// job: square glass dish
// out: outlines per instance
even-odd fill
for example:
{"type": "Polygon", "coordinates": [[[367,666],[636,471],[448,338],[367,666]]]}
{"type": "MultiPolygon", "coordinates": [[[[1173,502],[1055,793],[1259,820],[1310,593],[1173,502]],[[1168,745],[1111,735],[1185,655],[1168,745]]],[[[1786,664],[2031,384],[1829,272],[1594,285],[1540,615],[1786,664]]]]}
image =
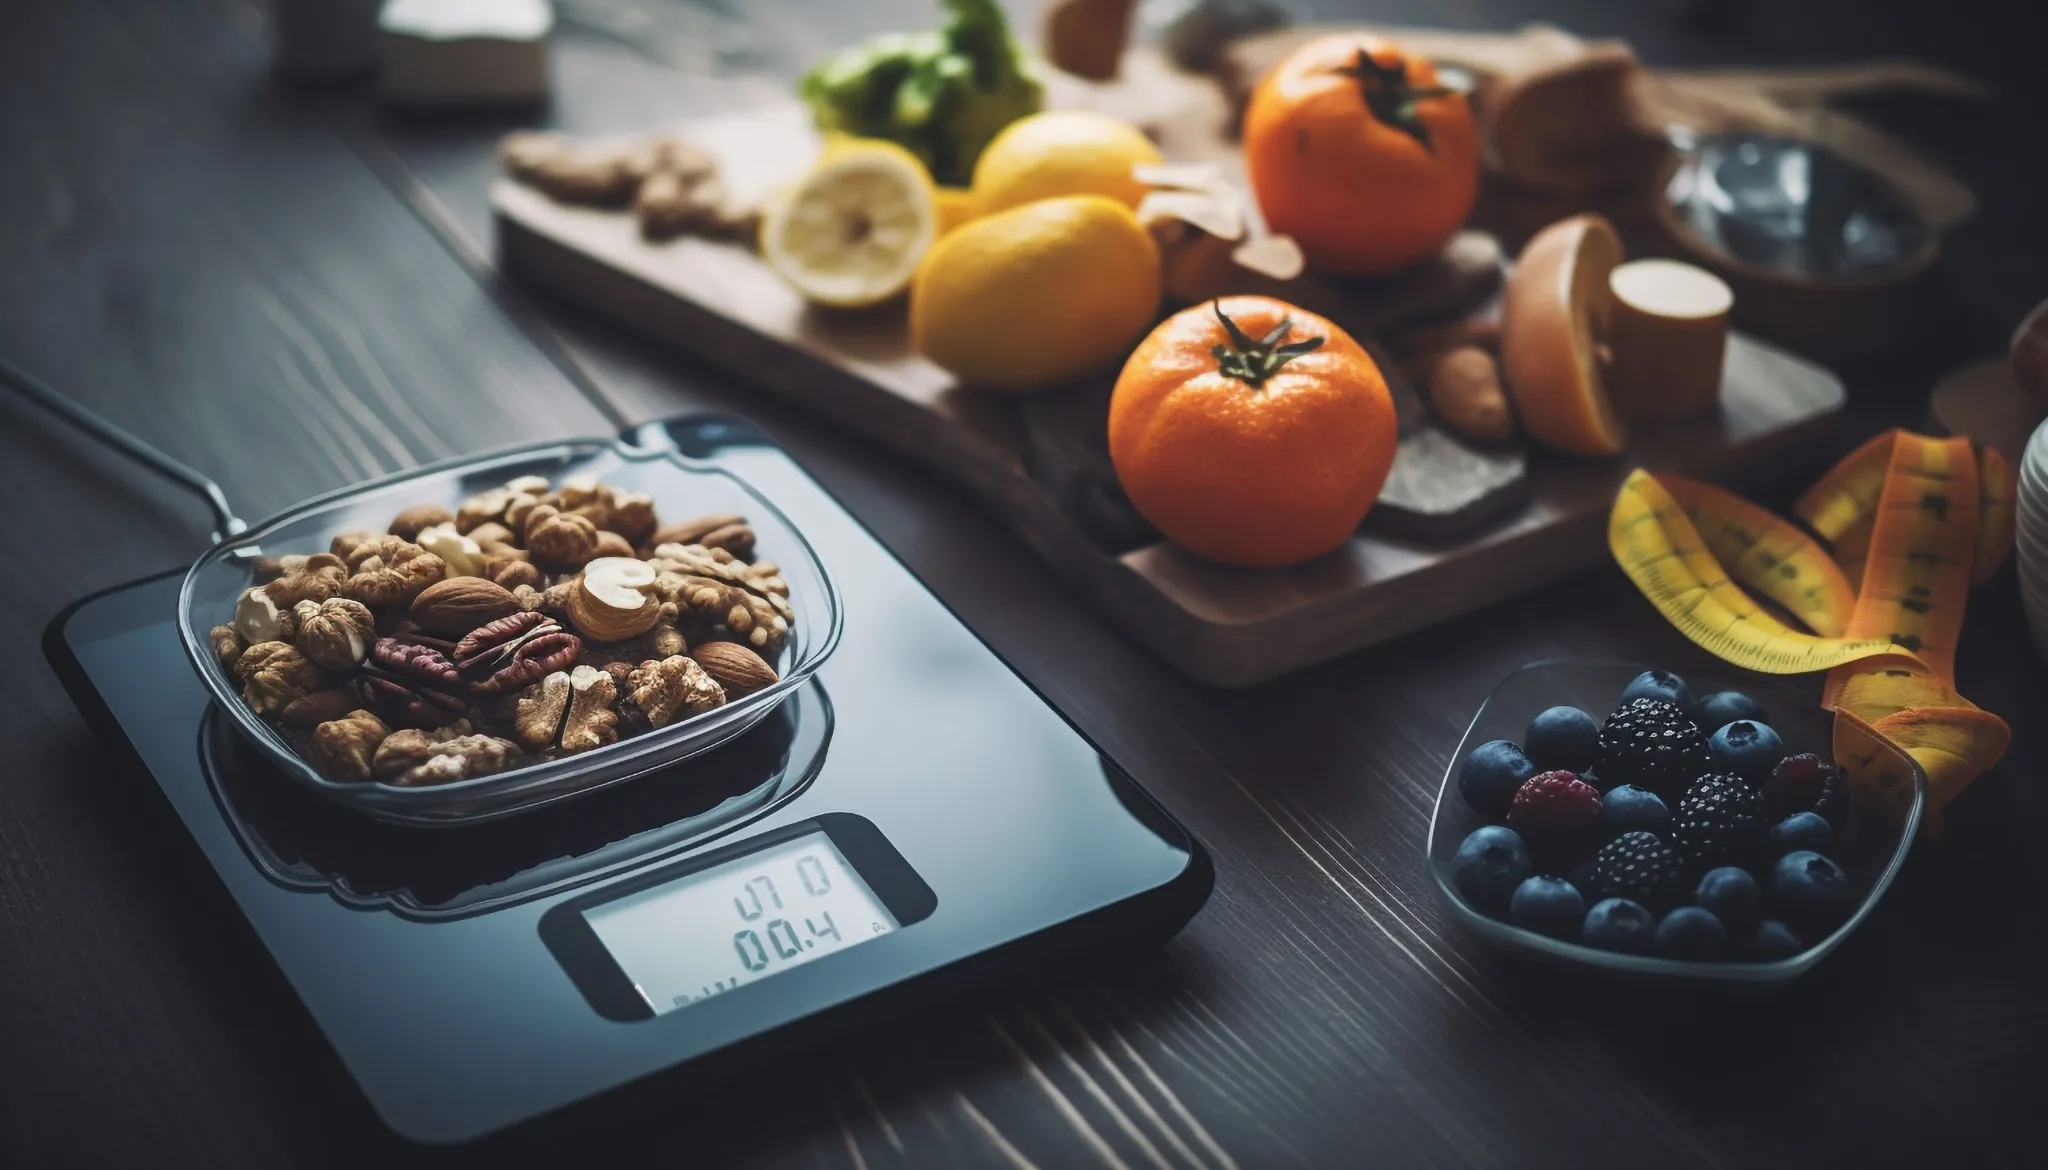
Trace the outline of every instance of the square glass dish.
{"type": "MultiPolygon", "coordinates": [[[[1465,836],[1489,822],[1467,805],[1458,791],[1458,773],[1467,755],[1480,744],[1500,738],[1520,744],[1532,717],[1555,705],[1577,706],[1603,722],[1626,686],[1649,666],[1616,661],[1542,661],[1519,668],[1500,682],[1481,705],[1446,767],[1429,829],[1425,858],[1439,897],[1455,919],[1491,943],[1531,958],[1641,981],[1671,981],[1695,985],[1760,986],[1785,983],[1810,970],[1859,927],[1886,892],[1906,857],[1919,823],[1925,794],[1925,775],[1902,751],[1895,756],[1900,772],[1910,770],[1912,793],[1901,818],[1856,799],[1835,856],[1860,896],[1853,910],[1834,930],[1791,957],[1763,962],[1740,960],[1695,961],[1609,951],[1553,938],[1484,914],[1466,902],[1453,883],[1450,864],[1465,836]]],[[[1732,690],[1748,694],[1764,707],[1769,725],[1783,738],[1785,755],[1810,751],[1833,761],[1834,717],[1811,697],[1765,676],[1721,677],[1705,673],[1686,676],[1694,696],[1732,690]]]]}
{"type": "Polygon", "coordinates": [[[179,603],[179,634],[192,666],[236,729],[284,774],[328,798],[384,820],[419,825],[455,825],[495,818],[549,804],[680,763],[750,729],[811,678],[838,643],[842,622],[839,594],[813,550],[788,518],[754,488],[724,469],[668,451],[643,449],[614,440],[588,439],[553,442],[445,462],[317,496],[212,548],[193,565],[183,581],[179,603]],[[744,515],[755,532],[757,555],[779,566],[795,616],[779,660],[779,681],[703,713],[588,751],[443,785],[405,787],[374,781],[347,784],[326,778],[244,702],[235,681],[214,661],[208,631],[230,620],[238,597],[256,582],[257,557],[325,552],[333,535],[350,530],[382,532],[400,510],[417,503],[438,503],[453,511],[463,499],[528,474],[555,481],[586,475],[618,489],[650,495],[665,519],[728,513],[744,515]]]}

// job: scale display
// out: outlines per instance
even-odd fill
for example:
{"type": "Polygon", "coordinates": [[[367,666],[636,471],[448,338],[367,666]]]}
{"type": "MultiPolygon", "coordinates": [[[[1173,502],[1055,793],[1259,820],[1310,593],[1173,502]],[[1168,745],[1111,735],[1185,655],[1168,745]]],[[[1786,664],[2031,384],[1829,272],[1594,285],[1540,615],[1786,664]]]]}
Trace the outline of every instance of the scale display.
{"type": "Polygon", "coordinates": [[[822,829],[583,911],[594,934],[656,1015],[672,1011],[894,931],[898,922],[822,829]]]}

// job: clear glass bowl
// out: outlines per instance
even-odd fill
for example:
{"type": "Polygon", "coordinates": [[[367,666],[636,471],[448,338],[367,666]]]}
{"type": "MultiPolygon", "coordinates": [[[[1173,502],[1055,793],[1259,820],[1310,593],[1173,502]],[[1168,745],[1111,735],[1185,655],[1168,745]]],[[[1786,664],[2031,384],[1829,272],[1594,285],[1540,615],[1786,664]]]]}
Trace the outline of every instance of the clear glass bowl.
{"type": "MultiPolygon", "coordinates": [[[[1603,721],[1628,683],[1651,666],[1611,661],[1542,661],[1525,666],[1507,676],[1483,702],[1446,767],[1429,830],[1426,861],[1441,901],[1463,925],[1495,945],[1540,960],[1639,980],[1734,986],[1782,984],[1810,970],[1859,927],[1886,892],[1907,855],[1921,816],[1925,793],[1925,774],[1902,752],[1895,757],[1901,769],[1910,769],[1913,791],[1903,820],[1858,803],[1835,856],[1864,897],[1842,925],[1797,955],[1772,962],[1688,961],[1613,952],[1551,938],[1488,916],[1467,904],[1452,884],[1450,863],[1468,833],[1488,823],[1464,803],[1456,788],[1461,763],[1475,746],[1499,738],[1519,743],[1532,717],[1555,704],[1578,706],[1603,721]]],[[[1810,751],[1832,760],[1833,716],[1810,697],[1766,676],[1721,677],[1705,673],[1684,675],[1695,697],[1730,689],[1747,693],[1764,706],[1771,726],[1782,736],[1787,754],[1810,751]]]]}
{"type": "Polygon", "coordinates": [[[189,570],[180,593],[180,634],[193,667],[238,730],[289,776],[330,799],[388,821],[420,825],[465,824],[528,810],[677,764],[745,732],[809,679],[837,645],[843,620],[837,591],[806,539],[774,505],[744,481],[724,470],[668,451],[643,450],[618,441],[590,439],[547,443],[447,462],[318,496],[208,551],[189,570]],[[333,535],[353,528],[382,532],[400,508],[431,501],[453,509],[466,497],[526,474],[559,480],[584,474],[620,488],[649,494],[667,520],[719,513],[743,513],[756,532],[758,553],[781,567],[795,615],[777,683],[705,713],[598,749],[485,777],[438,786],[398,787],[379,782],[339,783],[325,778],[243,702],[236,684],[213,660],[207,633],[230,618],[237,597],[253,583],[257,551],[269,556],[325,552],[333,535]]]}

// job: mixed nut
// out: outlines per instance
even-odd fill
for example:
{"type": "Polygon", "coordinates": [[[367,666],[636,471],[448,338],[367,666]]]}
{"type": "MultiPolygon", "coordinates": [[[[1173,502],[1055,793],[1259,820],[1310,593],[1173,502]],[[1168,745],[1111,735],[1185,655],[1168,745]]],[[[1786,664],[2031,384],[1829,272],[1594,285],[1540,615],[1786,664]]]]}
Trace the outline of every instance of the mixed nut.
{"type": "Polygon", "coordinates": [[[432,503],[407,507],[381,532],[338,533],[325,553],[269,558],[258,564],[258,583],[238,597],[230,620],[209,632],[215,660],[241,686],[243,699],[326,777],[337,782],[425,786],[470,779],[590,750],[690,718],[778,681],[776,666],[795,615],[779,568],[754,556],[755,533],[741,515],[716,515],[663,526],[651,498],[578,476],[555,483],[530,475],[469,498],[453,511],[432,503]]]}

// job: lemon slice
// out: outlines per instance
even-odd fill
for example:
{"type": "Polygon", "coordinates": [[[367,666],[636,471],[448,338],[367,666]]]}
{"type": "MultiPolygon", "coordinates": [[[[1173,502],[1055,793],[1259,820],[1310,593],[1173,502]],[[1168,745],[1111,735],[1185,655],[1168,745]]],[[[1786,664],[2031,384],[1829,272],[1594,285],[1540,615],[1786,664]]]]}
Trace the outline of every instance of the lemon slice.
{"type": "Polygon", "coordinates": [[[809,300],[827,306],[851,308],[873,305],[898,295],[907,287],[937,235],[938,217],[931,180],[916,157],[892,145],[872,141],[837,145],[770,212],[761,230],[762,251],[767,263],[809,300]]]}

